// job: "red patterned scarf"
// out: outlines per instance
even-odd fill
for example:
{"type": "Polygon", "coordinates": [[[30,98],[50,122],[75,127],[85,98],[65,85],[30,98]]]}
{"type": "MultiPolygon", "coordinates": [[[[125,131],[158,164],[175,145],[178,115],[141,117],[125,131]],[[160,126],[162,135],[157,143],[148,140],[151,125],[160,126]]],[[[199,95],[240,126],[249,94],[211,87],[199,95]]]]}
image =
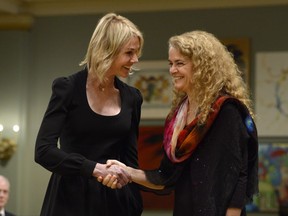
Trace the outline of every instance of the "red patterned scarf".
{"type": "Polygon", "coordinates": [[[188,105],[188,99],[184,100],[170,120],[166,121],[165,128],[163,145],[167,155],[172,162],[181,162],[189,158],[203,138],[213,123],[218,114],[220,110],[222,105],[227,99],[235,101],[240,104],[246,108],[240,101],[236,99],[229,96],[220,96],[215,102],[212,106],[212,110],[209,114],[206,122],[202,125],[197,125],[199,114],[189,125],[185,126],[186,122],[187,113],[188,105]]]}

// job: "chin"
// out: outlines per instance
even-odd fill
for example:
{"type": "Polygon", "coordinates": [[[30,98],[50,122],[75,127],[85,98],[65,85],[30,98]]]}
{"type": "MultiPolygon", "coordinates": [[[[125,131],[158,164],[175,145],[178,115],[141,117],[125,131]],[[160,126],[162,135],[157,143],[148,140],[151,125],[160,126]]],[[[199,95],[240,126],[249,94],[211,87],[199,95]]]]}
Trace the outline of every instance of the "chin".
{"type": "Polygon", "coordinates": [[[126,78],[130,75],[128,74],[121,74],[119,75],[117,75],[119,76],[117,77],[126,78]]]}
{"type": "Polygon", "coordinates": [[[186,92],[183,88],[179,87],[175,87],[175,91],[176,90],[179,92],[184,92],[185,93],[186,92]]]}
{"type": "Polygon", "coordinates": [[[181,91],[182,89],[182,87],[174,84],[174,88],[178,91],[181,91]]]}

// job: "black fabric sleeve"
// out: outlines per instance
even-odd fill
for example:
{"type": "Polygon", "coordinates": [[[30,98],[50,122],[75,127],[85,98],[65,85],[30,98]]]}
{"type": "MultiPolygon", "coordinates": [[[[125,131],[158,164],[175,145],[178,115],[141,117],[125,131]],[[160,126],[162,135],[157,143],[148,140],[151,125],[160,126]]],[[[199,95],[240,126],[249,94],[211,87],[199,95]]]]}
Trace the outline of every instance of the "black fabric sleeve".
{"type": "Polygon", "coordinates": [[[245,206],[246,202],[246,192],[248,176],[247,169],[248,171],[248,158],[247,143],[245,143],[241,146],[242,148],[242,162],[241,166],[238,180],[237,184],[233,193],[233,195],[230,201],[229,207],[235,208],[239,208],[241,209],[245,206]]]}
{"type": "Polygon", "coordinates": [[[130,131],[125,141],[124,142],[124,149],[122,152],[121,161],[128,166],[135,168],[138,168],[138,147],[137,143],[139,132],[139,128],[141,112],[141,107],[143,100],[142,96],[139,90],[133,88],[133,94],[135,98],[133,107],[131,125],[130,131]]]}
{"type": "Polygon", "coordinates": [[[144,170],[147,180],[152,183],[156,185],[160,185],[165,186],[163,190],[157,190],[143,187],[142,190],[155,193],[155,194],[159,195],[163,195],[170,194],[173,189],[174,191],[174,186],[178,179],[182,173],[182,171],[187,161],[180,163],[172,163],[165,153],[161,161],[161,163],[158,169],[150,170],[144,170]]]}
{"type": "Polygon", "coordinates": [[[35,152],[35,161],[41,165],[49,171],[57,173],[61,175],[81,175],[91,177],[93,171],[96,164],[96,162],[88,160],[80,154],[74,153],[69,154],[65,152],[58,148],[57,144],[69,110],[69,106],[71,102],[73,94],[74,88],[73,81],[73,77],[62,77],[54,80],[52,86],[52,95],[49,102],[48,106],[43,119],[36,139],[35,152]]]}
{"type": "MultiPolygon", "coordinates": [[[[132,116],[131,125],[130,131],[127,137],[124,141],[124,147],[122,151],[120,160],[125,164],[130,167],[137,168],[139,167],[138,160],[138,143],[137,143],[139,132],[139,128],[141,112],[141,108],[143,100],[142,96],[139,90],[134,88],[128,87],[133,93],[132,94],[134,97],[132,116]]],[[[130,205],[134,205],[139,207],[135,208],[136,209],[141,209],[141,213],[143,209],[143,205],[142,198],[140,192],[140,188],[142,187],[133,182],[133,183],[126,185],[128,186],[125,186],[130,188],[131,194],[129,197],[131,201],[130,205]]],[[[137,212],[138,213],[134,213],[135,215],[142,214],[137,212]]],[[[130,206],[132,210],[133,208],[132,207],[130,206]]]]}
{"type": "Polygon", "coordinates": [[[247,182],[248,176],[247,172],[248,160],[248,153],[249,135],[245,126],[243,118],[241,112],[238,107],[233,104],[227,103],[223,105],[223,106],[216,119],[210,134],[210,141],[215,143],[219,143],[217,149],[223,149],[219,159],[221,162],[221,170],[218,170],[222,173],[218,173],[219,178],[215,184],[216,185],[222,185],[223,189],[219,192],[226,195],[222,196],[224,200],[228,198],[228,206],[226,207],[231,207],[243,209],[245,206],[246,200],[247,182]],[[226,182],[220,182],[224,180],[226,182]]]}
{"type": "Polygon", "coordinates": [[[152,183],[158,185],[163,185],[167,187],[173,186],[174,185],[181,174],[183,167],[185,163],[172,163],[169,159],[165,153],[164,155],[159,168],[155,170],[147,170],[145,171],[147,179],[152,183]]]}
{"type": "Polygon", "coordinates": [[[239,123],[239,128],[240,136],[240,140],[239,144],[241,151],[241,164],[239,176],[238,181],[231,199],[229,207],[238,208],[244,208],[245,205],[253,201],[253,195],[257,195],[258,191],[258,141],[257,130],[256,126],[247,109],[243,105],[241,106],[238,105],[237,107],[241,114],[241,120],[239,123]]]}

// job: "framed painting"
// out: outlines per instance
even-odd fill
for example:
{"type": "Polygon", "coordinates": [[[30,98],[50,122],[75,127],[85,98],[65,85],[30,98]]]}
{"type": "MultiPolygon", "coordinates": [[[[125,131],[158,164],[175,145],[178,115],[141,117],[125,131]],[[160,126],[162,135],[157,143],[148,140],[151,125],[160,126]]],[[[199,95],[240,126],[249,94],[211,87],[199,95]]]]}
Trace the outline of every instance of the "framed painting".
{"type": "Polygon", "coordinates": [[[272,212],[277,213],[286,209],[287,212],[288,208],[288,190],[287,192],[288,184],[288,143],[284,142],[264,142],[259,144],[259,168],[258,172],[259,178],[259,196],[255,197],[255,201],[250,205],[246,208],[251,211],[268,212],[272,212]]]}
{"type": "Polygon", "coordinates": [[[235,39],[222,39],[221,41],[233,55],[235,61],[239,68],[243,73],[243,78],[245,81],[248,87],[250,86],[250,40],[247,38],[237,38],[235,39]]]}
{"type": "Polygon", "coordinates": [[[169,71],[168,65],[168,61],[143,61],[136,64],[137,69],[140,69],[135,71],[133,75],[129,76],[128,81],[129,84],[139,89],[143,96],[143,102],[141,114],[141,119],[161,119],[165,118],[169,111],[171,103],[172,87],[172,83],[169,71]]]}
{"type": "Polygon", "coordinates": [[[273,137],[275,138],[284,137],[288,138],[288,93],[287,89],[288,83],[288,52],[261,52],[256,54],[255,95],[256,107],[255,105],[258,132],[259,136],[266,137],[273,137]]]}
{"type": "MultiPolygon", "coordinates": [[[[162,143],[163,139],[164,127],[162,126],[141,126],[139,133],[138,151],[139,157],[139,165],[141,169],[148,170],[157,169],[159,166],[164,153],[162,149],[162,143]]],[[[169,194],[165,195],[157,195],[152,192],[142,192],[143,202],[144,209],[149,210],[169,210],[173,209],[174,193],[169,194]]]]}

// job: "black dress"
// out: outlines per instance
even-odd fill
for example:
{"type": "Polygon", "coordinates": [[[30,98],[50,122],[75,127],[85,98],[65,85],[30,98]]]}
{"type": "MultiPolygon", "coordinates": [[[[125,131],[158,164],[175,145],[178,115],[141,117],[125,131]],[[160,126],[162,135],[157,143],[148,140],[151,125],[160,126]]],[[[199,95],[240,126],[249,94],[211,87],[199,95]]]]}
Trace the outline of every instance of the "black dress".
{"type": "Polygon", "coordinates": [[[141,215],[142,209],[142,200],[138,187],[134,184],[127,185],[121,189],[114,190],[104,186],[91,176],[97,162],[101,163],[105,163],[107,159],[117,159],[130,166],[138,168],[137,142],[142,96],[138,90],[125,84],[117,78],[115,80],[115,86],[120,90],[121,104],[121,109],[120,113],[114,116],[104,116],[93,112],[88,103],[86,93],[87,70],[86,69],[68,77],[62,77],[55,80],[52,86],[52,95],[37,137],[35,151],[35,161],[41,165],[52,173],[47,190],[41,212],[41,216],[113,216],[117,215],[130,216],[136,216],[141,215]],[[56,147],[59,140],[59,148],[56,147]]]}
{"type": "MultiPolygon", "coordinates": [[[[190,158],[183,162],[179,163],[172,163],[165,154],[159,170],[146,171],[146,175],[150,181],[156,184],[166,185],[166,192],[170,190],[175,190],[174,209],[173,216],[224,216],[228,207],[242,208],[241,216],[246,215],[245,208],[245,204],[250,201],[247,197],[250,197],[250,190],[257,193],[257,166],[254,164],[251,169],[249,163],[248,154],[257,157],[257,144],[252,142],[252,136],[248,133],[239,110],[235,105],[227,103],[223,105],[216,119],[204,138],[190,158]],[[248,173],[253,175],[252,180],[248,177],[248,173]]],[[[256,164],[257,158],[253,159],[256,164]]]]}

